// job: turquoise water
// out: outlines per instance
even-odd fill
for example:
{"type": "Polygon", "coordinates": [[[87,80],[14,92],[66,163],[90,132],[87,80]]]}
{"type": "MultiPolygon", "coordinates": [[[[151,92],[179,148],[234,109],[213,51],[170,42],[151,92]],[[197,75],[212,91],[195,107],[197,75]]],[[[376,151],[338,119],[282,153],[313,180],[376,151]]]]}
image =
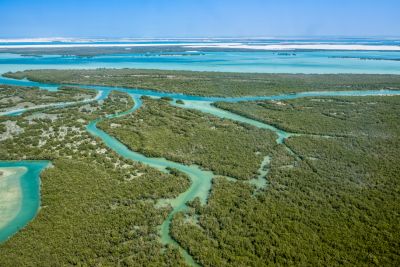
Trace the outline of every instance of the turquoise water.
{"type": "Polygon", "coordinates": [[[27,40],[15,39],[12,41],[8,40],[6,43],[4,40],[0,41],[0,45],[4,46],[25,45],[54,45],[89,44],[143,44],[154,45],[158,44],[181,45],[191,43],[203,43],[203,44],[232,42],[246,44],[274,44],[291,43],[295,44],[304,43],[327,44],[353,44],[376,45],[400,45],[400,40],[397,38],[376,38],[372,37],[368,38],[364,37],[306,37],[292,38],[288,37],[284,38],[270,38],[266,37],[250,38],[220,38],[215,38],[106,38],[50,38],[38,40],[33,39],[27,40]]]}
{"type": "MultiPolygon", "coordinates": [[[[206,203],[209,192],[211,189],[211,180],[213,176],[213,173],[209,171],[205,171],[196,166],[188,166],[170,161],[163,158],[151,158],[130,150],[123,144],[113,137],[96,127],[96,124],[101,120],[94,120],[87,127],[88,132],[97,137],[101,138],[106,145],[120,155],[126,158],[143,163],[162,171],[167,172],[167,168],[174,168],[186,174],[190,178],[191,182],[189,189],[181,194],[176,198],[165,201],[167,203],[171,205],[173,209],[161,226],[160,229],[161,242],[164,244],[171,244],[179,248],[181,247],[171,237],[169,233],[170,226],[173,216],[178,212],[183,211],[187,208],[186,203],[198,197],[203,205],[206,203]]],[[[131,113],[137,110],[141,105],[140,97],[134,97],[135,104],[133,108],[125,112],[115,115],[108,116],[108,118],[113,118],[123,116],[131,113]]],[[[195,266],[195,262],[187,252],[182,249],[180,249],[185,259],[190,265],[195,266]]]]}
{"type": "MultiPolygon", "coordinates": [[[[161,226],[160,231],[161,242],[164,244],[171,244],[179,248],[187,263],[195,267],[196,264],[190,255],[184,250],[171,238],[169,230],[172,218],[178,212],[183,211],[187,208],[186,203],[198,197],[203,205],[206,203],[209,192],[211,188],[212,172],[202,170],[197,166],[187,166],[160,158],[150,158],[136,152],[130,150],[116,139],[96,127],[99,119],[90,123],[87,127],[89,133],[102,139],[105,144],[119,154],[125,157],[148,165],[166,172],[168,167],[177,169],[188,175],[191,181],[191,185],[188,190],[178,196],[177,198],[165,201],[171,205],[173,209],[161,226]]],[[[250,124],[257,127],[273,131],[278,135],[277,142],[282,143],[284,139],[292,135],[272,126],[253,120],[213,107],[209,98],[200,98],[192,96],[186,96],[182,95],[181,99],[186,100],[183,107],[188,108],[192,108],[221,117],[250,124]],[[196,100],[187,101],[188,98],[196,100]]],[[[342,95],[349,96],[382,95],[386,94],[393,95],[400,95],[400,91],[382,90],[370,91],[324,92],[309,92],[265,97],[262,99],[271,99],[278,100],[291,99],[312,96],[338,96],[342,95]]],[[[260,176],[255,179],[251,182],[258,188],[263,188],[266,184],[265,176],[268,172],[262,168],[270,162],[267,156],[260,168],[260,176]]],[[[131,109],[125,112],[115,115],[107,116],[111,118],[122,116],[136,111],[141,105],[140,96],[143,94],[133,94],[132,90],[121,88],[121,91],[129,92],[135,100],[135,106],[131,109]]],[[[38,204],[33,207],[31,205],[31,216],[28,220],[32,219],[37,210],[38,204]]],[[[109,92],[119,88],[101,87],[102,91],[109,92]]],[[[250,98],[230,98],[229,101],[242,101],[250,98]]],[[[18,224],[16,224],[12,231],[7,236],[15,232],[19,229],[18,224]]],[[[159,96],[158,93],[149,90],[150,96],[159,96]]],[[[213,100],[223,101],[220,97],[213,100]]],[[[38,200],[40,195],[36,190],[38,200]]],[[[31,203],[38,203],[37,200],[31,203]]],[[[2,229],[1,234],[4,235],[2,229]]],[[[30,188],[34,191],[34,188],[30,188]]]]}
{"type": "Polygon", "coordinates": [[[29,69],[69,69],[98,68],[135,68],[181,70],[206,71],[247,72],[274,73],[351,73],[400,74],[400,52],[380,51],[312,51],[304,52],[298,51],[289,56],[278,52],[205,52],[200,55],[163,55],[157,53],[104,55],[87,58],[72,56],[61,56],[23,57],[16,55],[0,53],[0,73],[29,69]]]}
{"type": "Polygon", "coordinates": [[[176,104],[176,102],[173,102],[173,105],[184,108],[195,109],[205,113],[208,113],[218,117],[235,121],[249,124],[254,126],[258,128],[265,129],[272,131],[277,134],[276,143],[282,144],[285,139],[296,134],[286,132],[271,125],[258,121],[248,118],[242,116],[228,111],[217,108],[211,105],[214,102],[200,101],[185,101],[184,104],[176,104]]]}
{"type": "MultiPolygon", "coordinates": [[[[0,187],[0,195],[4,195],[11,190],[15,189],[19,191],[19,196],[12,194],[8,199],[13,198],[17,201],[18,211],[15,216],[11,216],[7,222],[0,228],[0,243],[6,240],[11,236],[22,228],[35,217],[40,205],[40,172],[49,165],[49,161],[22,161],[16,162],[0,161],[0,168],[21,168],[25,171],[20,171],[9,180],[11,181],[4,181],[3,186],[0,187]]],[[[0,209],[4,214],[0,216],[4,216],[5,213],[9,214],[6,203],[1,203],[2,209],[0,209]]],[[[0,184],[2,182],[0,177],[0,184]]]]}
{"type": "MultiPolygon", "coordinates": [[[[125,55],[110,55],[87,58],[51,56],[37,57],[21,57],[17,55],[6,54],[0,54],[0,72],[44,68],[74,68],[123,67],[191,70],[222,71],[251,72],[319,73],[387,73],[400,74],[400,61],[394,60],[400,57],[400,52],[340,52],[316,52],[296,52],[296,56],[283,56],[273,52],[208,52],[203,55],[193,56],[125,55]]],[[[100,90],[104,92],[98,99],[105,99],[112,90],[129,93],[135,99],[135,105],[131,110],[107,118],[122,116],[136,111],[141,105],[140,96],[145,95],[155,97],[166,96],[186,101],[182,107],[196,109],[220,117],[250,124],[257,127],[273,131],[277,134],[277,142],[282,143],[284,139],[293,135],[269,125],[226,111],[215,108],[211,104],[216,101],[235,102],[257,100],[284,100],[305,97],[338,96],[400,95],[400,91],[386,90],[362,91],[344,91],[308,92],[260,97],[233,97],[227,98],[192,96],[188,95],[115,87],[89,86],[81,86],[84,88],[100,90]]],[[[188,175],[191,181],[191,185],[188,190],[181,194],[177,198],[163,201],[172,206],[173,210],[160,227],[160,235],[162,244],[172,244],[180,249],[187,263],[191,265],[196,265],[191,256],[174,241],[169,234],[170,224],[174,214],[187,208],[186,203],[199,196],[201,203],[205,204],[210,190],[213,174],[196,166],[187,166],[161,158],[150,158],[130,150],[116,139],[96,127],[99,119],[90,123],[87,127],[88,132],[102,139],[105,144],[119,154],[127,158],[144,163],[160,170],[166,172],[168,167],[177,169],[188,175]]],[[[28,168],[28,172],[21,176],[21,187],[24,193],[22,212],[10,222],[9,227],[0,230],[0,241],[4,240],[17,231],[35,216],[40,203],[39,190],[39,173],[47,164],[33,169],[27,162],[14,163],[28,168]],[[30,186],[26,186],[26,176],[36,177],[36,188],[32,178],[30,186]]],[[[0,83],[5,84],[25,86],[39,86],[44,89],[51,90],[57,90],[58,84],[44,84],[23,80],[16,80],[0,77],[0,83]]],[[[252,183],[259,188],[265,187],[267,171],[263,168],[269,164],[269,157],[265,157],[260,169],[260,175],[252,183]]]]}
{"type": "Polygon", "coordinates": [[[263,189],[267,186],[267,175],[269,170],[268,168],[271,161],[271,157],[270,156],[266,156],[263,160],[258,171],[258,173],[259,175],[255,178],[249,181],[249,183],[254,185],[258,190],[263,189]]]}
{"type": "Polygon", "coordinates": [[[12,116],[18,116],[29,110],[31,110],[42,109],[51,107],[52,108],[57,107],[61,108],[70,106],[78,104],[89,103],[94,101],[99,100],[105,99],[108,94],[101,90],[98,90],[98,91],[97,95],[93,98],[89,98],[78,101],[63,102],[46,104],[34,106],[27,108],[21,108],[13,110],[6,111],[4,112],[0,112],[0,116],[5,116],[3,115],[12,116]]]}
{"type": "MultiPolygon", "coordinates": [[[[102,100],[106,98],[110,92],[114,90],[140,96],[143,95],[154,97],[170,97],[177,100],[196,101],[219,102],[217,101],[228,102],[253,101],[262,100],[285,100],[294,99],[302,97],[336,96],[357,96],[390,95],[395,95],[399,94],[400,90],[374,90],[352,91],[327,91],[303,92],[297,93],[266,96],[254,96],[232,97],[211,97],[188,95],[177,93],[162,92],[150,90],[120,87],[100,86],[78,85],[73,85],[85,89],[92,89],[102,91],[101,96],[96,100],[102,100]]],[[[7,78],[0,76],[0,84],[14,85],[19,86],[26,86],[39,87],[42,89],[56,91],[60,84],[48,84],[30,81],[28,80],[19,80],[7,78]]]]}

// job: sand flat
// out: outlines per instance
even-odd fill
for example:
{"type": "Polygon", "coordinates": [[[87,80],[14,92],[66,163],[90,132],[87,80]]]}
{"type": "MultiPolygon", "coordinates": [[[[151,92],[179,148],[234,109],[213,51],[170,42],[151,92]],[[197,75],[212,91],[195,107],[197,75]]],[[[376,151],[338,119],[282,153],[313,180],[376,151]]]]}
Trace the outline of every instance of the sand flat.
{"type": "Polygon", "coordinates": [[[21,208],[22,200],[22,191],[20,182],[20,178],[27,172],[27,167],[1,167],[0,170],[0,230],[4,227],[17,216],[21,208]]]}

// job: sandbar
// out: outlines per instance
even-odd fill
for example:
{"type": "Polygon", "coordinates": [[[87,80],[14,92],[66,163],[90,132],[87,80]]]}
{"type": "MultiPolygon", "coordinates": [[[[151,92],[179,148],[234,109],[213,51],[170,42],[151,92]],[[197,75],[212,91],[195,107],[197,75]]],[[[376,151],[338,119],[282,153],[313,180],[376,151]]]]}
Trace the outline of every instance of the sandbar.
{"type": "Polygon", "coordinates": [[[1,167],[0,170],[0,230],[4,227],[17,216],[21,208],[22,196],[22,191],[20,183],[20,178],[27,172],[27,168],[23,167],[1,167]]]}

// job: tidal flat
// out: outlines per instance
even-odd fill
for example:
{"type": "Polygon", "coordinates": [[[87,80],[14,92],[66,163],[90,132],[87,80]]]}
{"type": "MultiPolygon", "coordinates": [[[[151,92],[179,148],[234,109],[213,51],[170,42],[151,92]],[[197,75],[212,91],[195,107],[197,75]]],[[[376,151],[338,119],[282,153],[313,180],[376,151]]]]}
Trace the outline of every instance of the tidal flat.
{"type": "Polygon", "coordinates": [[[21,206],[22,191],[20,185],[20,179],[23,174],[27,172],[27,168],[23,167],[0,167],[0,215],[1,213],[0,222],[0,229],[2,229],[15,218],[20,210],[21,206]]]}

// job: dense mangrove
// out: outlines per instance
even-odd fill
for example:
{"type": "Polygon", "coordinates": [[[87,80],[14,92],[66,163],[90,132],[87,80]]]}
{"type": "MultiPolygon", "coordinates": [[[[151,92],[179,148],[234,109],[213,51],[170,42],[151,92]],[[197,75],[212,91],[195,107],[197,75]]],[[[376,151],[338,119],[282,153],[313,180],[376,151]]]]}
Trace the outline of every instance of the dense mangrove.
{"type": "Polygon", "coordinates": [[[400,89],[400,75],[326,74],[268,74],[246,73],[205,72],[185,71],[153,70],[131,69],[95,69],[93,70],[29,70],[4,73],[5,77],[20,79],[26,78],[30,80],[44,83],[94,85],[148,89],[157,91],[181,93],[191,95],[227,97],[238,96],[259,96],[274,95],[310,91],[336,91],[363,90],[400,89]]]}
{"type": "MultiPolygon", "coordinates": [[[[246,123],[218,117],[187,108],[185,100],[142,98],[142,108],[122,117],[108,115],[123,113],[135,106],[132,97],[125,93],[112,92],[107,99],[60,108],[29,110],[19,116],[0,116],[0,160],[51,160],[53,167],[45,170],[42,176],[42,207],[36,219],[0,247],[0,266],[45,265],[121,265],[174,266],[187,264],[180,247],[200,266],[322,265],[395,265],[400,262],[399,251],[398,184],[400,165],[398,154],[400,150],[399,96],[312,96],[296,99],[264,100],[233,103],[217,102],[214,106],[295,134],[283,139],[283,145],[275,141],[277,137],[270,128],[261,129],[246,123]],[[203,171],[212,170],[216,175],[206,199],[195,198],[185,204],[185,209],[175,213],[167,200],[177,198],[191,187],[191,177],[174,169],[163,171],[123,157],[87,131],[87,124],[103,118],[98,127],[132,150],[150,157],[162,157],[188,165],[197,163],[203,171]],[[168,219],[171,223],[168,233],[177,245],[163,245],[160,229],[168,219]],[[259,188],[250,182],[261,175],[265,184],[259,188]]],[[[278,75],[99,69],[80,71],[64,71],[45,70],[8,73],[9,77],[64,84],[91,84],[145,88],[206,96],[210,91],[219,96],[284,94],[302,91],[399,89],[399,77],[388,75],[278,75]]],[[[0,91],[5,98],[3,109],[8,109],[25,101],[23,91],[31,94],[32,104],[41,105],[41,100],[51,102],[58,92],[65,100],[94,96],[92,91],[71,88],[52,93],[35,89],[6,86],[0,91]],[[16,91],[22,98],[13,98],[16,91]]]]}

